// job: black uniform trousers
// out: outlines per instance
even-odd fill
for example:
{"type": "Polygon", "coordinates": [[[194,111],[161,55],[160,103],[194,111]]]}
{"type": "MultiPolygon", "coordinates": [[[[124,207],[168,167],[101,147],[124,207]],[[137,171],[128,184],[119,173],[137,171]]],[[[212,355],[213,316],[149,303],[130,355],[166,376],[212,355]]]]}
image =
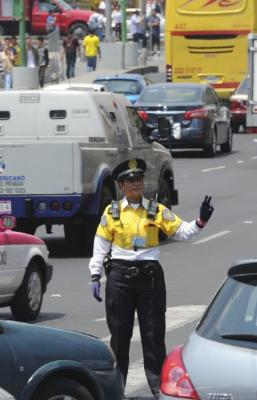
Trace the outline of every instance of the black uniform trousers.
{"type": "Polygon", "coordinates": [[[111,267],[107,273],[106,292],[106,310],[107,322],[111,335],[111,346],[116,357],[118,366],[123,375],[125,385],[128,371],[130,342],[133,332],[135,310],[137,312],[142,344],[144,361],[144,367],[148,383],[153,394],[158,393],[160,384],[160,374],[163,361],[166,355],[165,340],[165,322],[166,300],[166,292],[163,271],[161,265],[157,262],[146,261],[132,262],[120,260],[112,260],[111,267]],[[148,269],[149,264],[152,269],[148,269]]]}

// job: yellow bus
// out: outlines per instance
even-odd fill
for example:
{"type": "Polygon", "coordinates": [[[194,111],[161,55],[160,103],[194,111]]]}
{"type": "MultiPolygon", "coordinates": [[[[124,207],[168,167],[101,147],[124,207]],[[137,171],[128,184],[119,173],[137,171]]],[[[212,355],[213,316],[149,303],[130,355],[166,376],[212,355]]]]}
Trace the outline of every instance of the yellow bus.
{"type": "Polygon", "coordinates": [[[165,52],[167,81],[208,83],[213,86],[221,98],[228,99],[230,95],[238,85],[248,70],[247,39],[248,33],[257,31],[257,0],[166,0],[165,19],[165,52]]]}

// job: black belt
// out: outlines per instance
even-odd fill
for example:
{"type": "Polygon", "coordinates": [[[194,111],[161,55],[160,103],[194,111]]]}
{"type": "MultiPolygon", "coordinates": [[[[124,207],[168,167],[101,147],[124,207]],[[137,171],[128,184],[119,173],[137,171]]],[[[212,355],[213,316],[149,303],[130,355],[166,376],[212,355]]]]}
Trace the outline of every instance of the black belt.
{"type": "Polygon", "coordinates": [[[119,270],[127,277],[134,277],[140,275],[138,274],[142,274],[149,278],[153,278],[157,270],[160,266],[159,262],[156,260],[134,260],[132,261],[120,259],[111,259],[111,270],[115,270],[115,269],[119,270]]]}

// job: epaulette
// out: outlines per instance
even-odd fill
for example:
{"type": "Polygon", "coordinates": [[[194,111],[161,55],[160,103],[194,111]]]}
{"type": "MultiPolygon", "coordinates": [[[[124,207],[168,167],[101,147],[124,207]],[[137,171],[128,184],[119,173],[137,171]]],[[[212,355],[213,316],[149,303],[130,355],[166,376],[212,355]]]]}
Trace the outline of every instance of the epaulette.
{"type": "Polygon", "coordinates": [[[111,203],[110,208],[109,206],[108,213],[111,214],[112,214],[112,218],[115,219],[119,219],[120,217],[120,212],[119,201],[117,201],[113,200],[111,203]]]}

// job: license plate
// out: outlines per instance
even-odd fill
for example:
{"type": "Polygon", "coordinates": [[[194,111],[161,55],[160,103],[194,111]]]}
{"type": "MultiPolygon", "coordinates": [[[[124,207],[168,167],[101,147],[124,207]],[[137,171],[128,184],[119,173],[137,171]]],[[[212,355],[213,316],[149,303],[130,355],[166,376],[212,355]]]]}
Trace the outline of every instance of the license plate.
{"type": "Polygon", "coordinates": [[[0,215],[7,214],[11,214],[12,210],[11,209],[11,201],[0,201],[0,215]]]}

